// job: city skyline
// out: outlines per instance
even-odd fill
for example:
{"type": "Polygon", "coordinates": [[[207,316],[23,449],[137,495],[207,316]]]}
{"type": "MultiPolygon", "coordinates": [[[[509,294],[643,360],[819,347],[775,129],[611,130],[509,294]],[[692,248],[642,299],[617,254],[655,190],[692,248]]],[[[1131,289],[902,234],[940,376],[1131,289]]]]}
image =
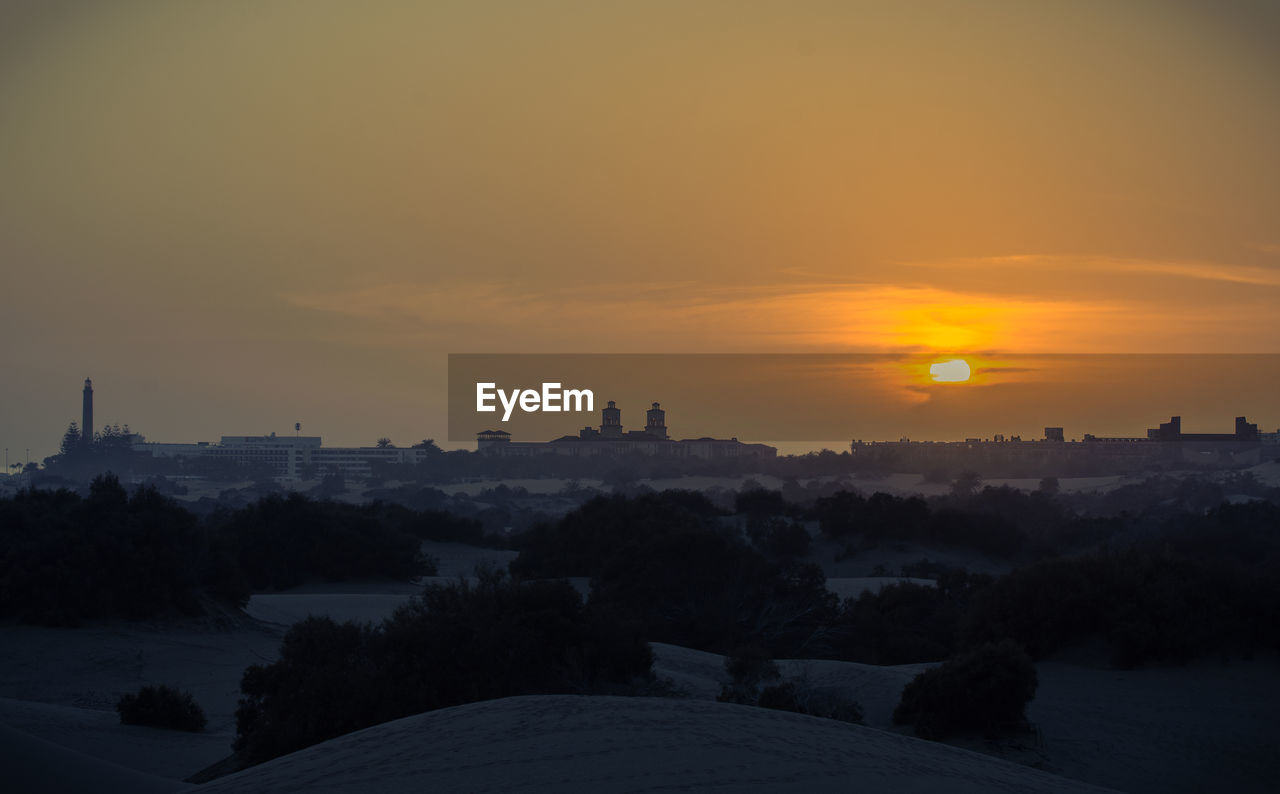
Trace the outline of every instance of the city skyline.
{"type": "MultiPolygon", "coordinates": [[[[855,449],[864,442],[889,445],[900,442],[959,443],[976,441],[991,442],[1052,440],[1075,442],[1183,438],[1189,441],[1211,439],[1223,440],[1232,434],[1221,432],[1225,424],[1212,422],[1212,417],[1191,416],[1185,431],[1181,424],[1182,415],[1174,415],[1169,423],[1160,423],[1157,428],[1145,428],[1142,432],[1092,432],[1082,427],[1064,433],[1063,426],[1041,425],[1044,434],[1008,431],[966,432],[942,438],[910,438],[910,434],[891,435],[881,438],[852,438],[855,449]]],[[[641,436],[648,438],[655,428],[660,439],[713,440],[708,434],[685,433],[668,436],[664,411],[656,401],[644,414],[645,420],[638,431],[631,431],[616,400],[603,402],[600,414],[607,417],[597,429],[591,426],[566,436],[590,441],[608,437],[610,428],[618,438],[641,436]]],[[[238,435],[219,432],[206,437],[158,437],[141,433],[147,442],[138,448],[160,457],[189,454],[198,448],[269,442],[278,438],[276,430],[267,430],[257,434],[238,435]]],[[[730,432],[723,435],[723,440],[737,442],[740,434],[744,441],[775,445],[779,454],[800,454],[825,448],[839,452],[848,449],[848,441],[793,441],[765,438],[730,432]]],[[[98,426],[94,425],[94,393],[91,379],[85,378],[82,396],[82,419],[69,422],[67,432],[74,424],[85,443],[105,426],[124,427],[127,432],[139,433],[128,423],[113,422],[98,426]]],[[[405,450],[424,439],[402,440],[398,443],[389,437],[377,435],[374,442],[347,441],[329,445],[326,450],[368,450],[380,448],[384,442],[390,442],[392,448],[405,450]]],[[[1256,443],[1259,432],[1266,449],[1273,447],[1280,428],[1273,430],[1265,416],[1262,421],[1244,424],[1246,416],[1232,415],[1235,422],[1234,437],[1238,438],[1242,427],[1251,428],[1256,443]]],[[[293,437],[284,432],[278,435],[281,446],[296,440],[306,449],[321,448],[321,435],[302,436],[303,423],[295,421],[293,437]]],[[[526,445],[544,446],[563,437],[525,437],[503,432],[504,439],[526,445]]],[[[443,449],[471,449],[475,442],[440,439],[436,443],[443,449]]],[[[49,455],[37,455],[29,459],[39,463],[49,455]]],[[[476,431],[478,436],[492,435],[495,430],[476,431]]]]}

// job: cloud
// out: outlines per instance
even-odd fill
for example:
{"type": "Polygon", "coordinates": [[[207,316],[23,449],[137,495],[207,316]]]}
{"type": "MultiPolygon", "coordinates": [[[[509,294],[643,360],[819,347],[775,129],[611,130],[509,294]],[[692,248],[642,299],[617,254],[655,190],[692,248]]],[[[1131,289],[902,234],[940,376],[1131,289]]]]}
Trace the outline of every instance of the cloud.
{"type": "MultiPolygon", "coordinates": [[[[1280,270],[1273,268],[1212,262],[1093,256],[1080,256],[1033,254],[1021,254],[992,257],[962,258],[946,261],[908,262],[907,267],[946,270],[962,270],[968,273],[984,270],[1033,269],[1040,271],[1061,271],[1102,275],[1129,274],[1155,274],[1187,279],[1213,281],[1261,287],[1280,288],[1280,270]]],[[[1263,253],[1280,253],[1280,246],[1254,246],[1263,253]]]]}
{"type": "Polygon", "coordinates": [[[1159,324],[1159,319],[1141,307],[1116,301],[1035,299],[916,286],[818,282],[796,285],[726,286],[686,283],[660,286],[641,284],[585,285],[534,290],[490,281],[437,284],[402,283],[375,285],[348,291],[293,293],[283,296],[291,305],[355,320],[352,333],[368,335],[384,343],[395,340],[461,352],[485,350],[591,352],[911,352],[1005,350],[1070,351],[1105,349],[1130,330],[1159,324]]]}

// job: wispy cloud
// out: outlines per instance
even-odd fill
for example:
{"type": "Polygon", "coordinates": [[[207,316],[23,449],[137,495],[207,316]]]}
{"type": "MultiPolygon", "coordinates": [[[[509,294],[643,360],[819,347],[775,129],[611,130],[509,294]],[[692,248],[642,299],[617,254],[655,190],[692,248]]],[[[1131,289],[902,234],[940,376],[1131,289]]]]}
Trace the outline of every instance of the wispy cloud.
{"type": "MultiPolygon", "coordinates": [[[[1256,266],[1200,261],[1170,260],[1097,256],[1078,256],[1031,254],[965,258],[943,261],[908,262],[903,264],[911,268],[972,271],[1033,268],[1040,271],[1048,270],[1095,274],[1156,274],[1188,279],[1204,280],[1273,288],[1280,288],[1280,269],[1256,266]]],[[[1280,253],[1280,246],[1256,246],[1257,250],[1267,253],[1280,253]]]]}
{"type": "MultiPolygon", "coordinates": [[[[1144,307],[1120,301],[1035,299],[916,286],[826,283],[755,286],[721,286],[700,284],[583,286],[532,291],[494,282],[464,282],[448,284],[384,284],[348,291],[290,294],[285,299],[294,306],[350,318],[362,327],[358,330],[385,342],[394,337],[408,344],[442,344],[454,350],[512,349],[512,340],[532,350],[647,352],[720,351],[911,352],[996,350],[1013,351],[1079,351],[1127,348],[1121,340],[1136,330],[1159,328],[1162,318],[1144,307]]],[[[1150,347],[1150,331],[1143,344],[1150,347]]]]}

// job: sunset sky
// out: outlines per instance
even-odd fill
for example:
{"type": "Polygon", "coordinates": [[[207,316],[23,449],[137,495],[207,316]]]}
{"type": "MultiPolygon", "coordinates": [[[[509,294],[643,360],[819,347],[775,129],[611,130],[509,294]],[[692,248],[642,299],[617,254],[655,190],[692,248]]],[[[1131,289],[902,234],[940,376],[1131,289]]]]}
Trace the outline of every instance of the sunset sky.
{"type": "MultiPolygon", "coordinates": [[[[127,422],[153,440],[184,441],[302,428],[334,445],[445,438],[445,358],[451,352],[567,352],[1280,353],[1280,5],[1264,0],[882,2],[699,0],[632,2],[84,2],[0,0],[0,441],[14,460],[51,454],[68,422],[79,418],[81,381],[95,379],[98,422],[127,422]]],[[[1003,409],[995,399],[934,432],[973,435],[1003,409]]],[[[1234,407],[1224,399],[1220,415],[1188,417],[1190,430],[1228,428],[1234,407]]],[[[1253,418],[1270,430],[1280,423],[1278,401],[1253,418]]],[[[884,427],[877,437],[897,438],[913,429],[884,427]]]]}

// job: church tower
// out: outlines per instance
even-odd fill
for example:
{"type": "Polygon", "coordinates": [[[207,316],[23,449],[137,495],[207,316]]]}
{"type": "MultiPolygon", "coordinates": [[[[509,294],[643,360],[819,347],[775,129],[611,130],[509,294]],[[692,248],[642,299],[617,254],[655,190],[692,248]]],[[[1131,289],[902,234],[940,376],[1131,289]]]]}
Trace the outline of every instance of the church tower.
{"type": "Polygon", "coordinates": [[[622,435],[622,426],[620,416],[620,409],[617,408],[615,401],[610,400],[602,411],[602,423],[600,427],[600,436],[606,438],[620,438],[622,435]]]}
{"type": "Polygon", "coordinates": [[[667,428],[665,424],[665,411],[661,409],[659,402],[654,402],[651,407],[646,413],[646,423],[645,432],[655,437],[665,439],[668,437],[667,428]]]}

